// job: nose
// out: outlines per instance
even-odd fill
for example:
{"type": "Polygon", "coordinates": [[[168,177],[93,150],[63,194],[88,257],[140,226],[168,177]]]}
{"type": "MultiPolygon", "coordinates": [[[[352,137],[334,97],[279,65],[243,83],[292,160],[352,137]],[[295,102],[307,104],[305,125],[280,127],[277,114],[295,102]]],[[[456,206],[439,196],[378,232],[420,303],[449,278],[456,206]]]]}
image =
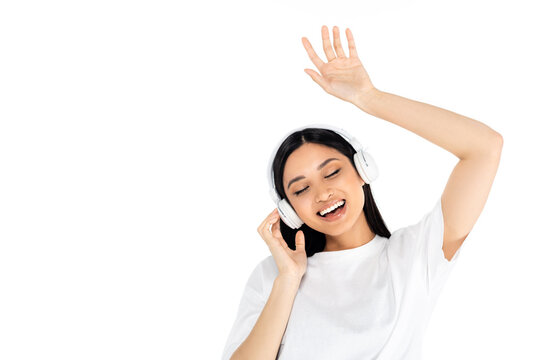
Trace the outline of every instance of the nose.
{"type": "Polygon", "coordinates": [[[326,188],[321,188],[318,192],[316,197],[316,201],[319,202],[325,202],[329,200],[333,195],[334,191],[332,189],[326,188]]]}

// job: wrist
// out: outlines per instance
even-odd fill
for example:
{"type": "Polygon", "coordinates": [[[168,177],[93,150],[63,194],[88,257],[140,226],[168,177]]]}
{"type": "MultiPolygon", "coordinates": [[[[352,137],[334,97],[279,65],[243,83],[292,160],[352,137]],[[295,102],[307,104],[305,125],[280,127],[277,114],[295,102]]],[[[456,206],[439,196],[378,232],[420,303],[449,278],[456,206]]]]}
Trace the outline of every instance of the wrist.
{"type": "Polygon", "coordinates": [[[372,101],[381,95],[382,91],[381,91],[374,87],[370,88],[370,89],[363,91],[359,94],[357,96],[354,102],[352,103],[362,110],[368,113],[369,113],[370,110],[369,105],[371,105],[372,101]]]}
{"type": "Polygon", "coordinates": [[[289,285],[294,286],[299,286],[299,285],[301,281],[301,277],[299,277],[291,275],[280,274],[276,277],[275,281],[289,285]]]}

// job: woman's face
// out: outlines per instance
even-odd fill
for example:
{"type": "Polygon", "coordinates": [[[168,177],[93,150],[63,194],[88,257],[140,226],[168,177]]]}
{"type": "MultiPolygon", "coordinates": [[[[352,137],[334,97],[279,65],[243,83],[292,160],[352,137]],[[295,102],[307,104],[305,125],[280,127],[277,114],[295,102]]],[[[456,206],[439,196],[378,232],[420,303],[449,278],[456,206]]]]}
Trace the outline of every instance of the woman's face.
{"type": "Polygon", "coordinates": [[[364,195],[362,186],[365,184],[348,158],[337,150],[333,148],[319,144],[311,143],[305,143],[293,152],[288,158],[285,164],[283,176],[283,183],[285,191],[291,205],[306,225],[327,235],[336,236],[350,230],[359,219],[364,207],[364,195]],[[343,217],[334,221],[327,221],[317,213],[342,199],[346,201],[345,205],[347,209],[343,217]]]}

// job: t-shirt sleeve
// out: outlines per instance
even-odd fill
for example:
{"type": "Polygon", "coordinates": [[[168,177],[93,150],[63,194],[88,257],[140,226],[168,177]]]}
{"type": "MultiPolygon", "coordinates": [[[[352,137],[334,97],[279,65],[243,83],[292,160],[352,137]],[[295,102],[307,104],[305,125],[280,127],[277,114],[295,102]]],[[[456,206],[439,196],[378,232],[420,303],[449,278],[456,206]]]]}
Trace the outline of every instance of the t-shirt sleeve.
{"type": "Polygon", "coordinates": [[[248,279],[243,292],[232,328],[229,334],[222,356],[222,360],[229,360],[232,355],[250,333],[264,307],[266,302],[262,294],[262,263],[259,263],[252,272],[248,279]]]}
{"type": "Polygon", "coordinates": [[[410,260],[425,283],[427,292],[432,295],[437,294],[447,279],[451,271],[458,259],[463,245],[457,251],[453,256],[450,261],[446,259],[443,250],[444,221],[440,196],[431,210],[423,216],[419,222],[405,228],[402,234],[401,244],[403,253],[409,253],[410,260]]]}

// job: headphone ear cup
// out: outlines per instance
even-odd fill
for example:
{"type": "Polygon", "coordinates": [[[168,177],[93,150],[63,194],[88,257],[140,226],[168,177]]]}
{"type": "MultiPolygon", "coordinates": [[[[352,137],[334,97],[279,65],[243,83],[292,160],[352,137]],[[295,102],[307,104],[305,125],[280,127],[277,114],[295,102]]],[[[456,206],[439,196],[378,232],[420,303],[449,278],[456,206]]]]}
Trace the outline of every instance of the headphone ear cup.
{"type": "Polygon", "coordinates": [[[369,184],[375,181],[379,174],[378,169],[373,157],[366,151],[360,150],[354,154],[354,162],[357,169],[361,177],[365,182],[365,183],[369,184]]]}
{"type": "Polygon", "coordinates": [[[291,228],[296,229],[300,228],[303,222],[286,199],[282,199],[277,203],[277,208],[283,222],[291,228]]]}

